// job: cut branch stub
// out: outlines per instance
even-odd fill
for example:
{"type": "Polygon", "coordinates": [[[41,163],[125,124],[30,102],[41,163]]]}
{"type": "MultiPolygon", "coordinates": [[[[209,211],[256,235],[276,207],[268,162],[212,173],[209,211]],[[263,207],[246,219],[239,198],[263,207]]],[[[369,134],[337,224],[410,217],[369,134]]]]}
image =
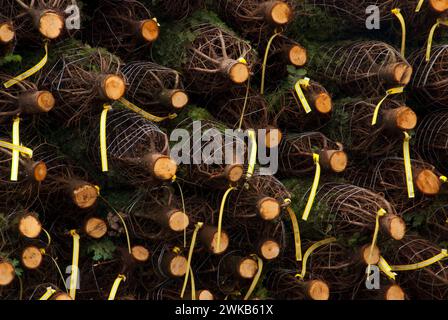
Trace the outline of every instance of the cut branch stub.
{"type": "Polygon", "coordinates": [[[246,279],[252,279],[255,275],[258,269],[258,266],[256,261],[252,258],[248,257],[244,257],[239,260],[236,265],[236,269],[237,273],[241,278],[246,279]]]}
{"type": "Polygon", "coordinates": [[[51,300],[73,300],[67,293],[61,292],[57,292],[59,293],[55,293],[51,298],[51,300]]]}
{"type": "Polygon", "coordinates": [[[7,44],[13,41],[15,37],[15,32],[12,24],[8,22],[4,22],[0,23],[0,43],[3,44],[7,44]]]}
{"type": "Polygon", "coordinates": [[[171,180],[175,176],[177,169],[177,165],[175,161],[168,156],[160,154],[150,154],[145,158],[149,171],[158,179],[164,181],[171,180]]]}
{"type": "Polygon", "coordinates": [[[131,254],[133,259],[138,263],[142,263],[146,262],[149,258],[150,257],[150,253],[149,250],[142,246],[138,245],[131,247],[131,254]]]}
{"type": "Polygon", "coordinates": [[[172,209],[159,214],[155,215],[155,220],[159,222],[163,226],[175,232],[182,232],[188,227],[189,223],[189,216],[180,210],[176,209],[172,209]]]}
{"type": "Polygon", "coordinates": [[[269,239],[267,240],[261,241],[258,247],[258,253],[263,259],[268,260],[272,260],[278,257],[280,253],[281,247],[279,243],[275,240],[273,239],[269,239]]]}
{"type": "Polygon", "coordinates": [[[413,110],[406,106],[402,106],[394,109],[386,110],[382,113],[383,121],[387,128],[392,129],[407,130],[411,130],[415,128],[417,123],[417,116],[413,110]]]}
{"type": "Polygon", "coordinates": [[[168,252],[163,256],[162,263],[162,268],[165,273],[169,276],[173,278],[183,277],[186,273],[187,269],[187,260],[184,256],[176,254],[172,252],[168,252]]]}
{"type": "Polygon", "coordinates": [[[258,212],[261,218],[265,220],[273,220],[277,218],[280,215],[281,209],[279,202],[275,199],[270,197],[265,197],[261,199],[260,199],[257,204],[258,212]]]}
{"type": "Polygon", "coordinates": [[[367,265],[377,265],[380,259],[380,252],[379,248],[375,245],[372,250],[372,253],[371,250],[371,244],[367,244],[369,245],[364,245],[361,249],[361,260],[367,265]]]}
{"type": "Polygon", "coordinates": [[[33,270],[39,268],[42,263],[43,259],[43,255],[39,248],[35,246],[27,246],[22,252],[21,257],[21,261],[24,267],[28,269],[33,270]]]}
{"type": "Polygon", "coordinates": [[[394,214],[390,213],[389,213],[384,216],[380,218],[380,222],[384,229],[389,233],[392,238],[396,240],[400,240],[405,236],[406,230],[406,225],[404,220],[400,217],[394,214]]]}
{"type": "Polygon", "coordinates": [[[217,245],[218,243],[218,231],[216,227],[212,226],[204,226],[201,230],[199,234],[199,238],[203,244],[208,250],[214,254],[220,254],[226,251],[228,247],[229,243],[229,238],[226,232],[222,231],[221,234],[220,245],[219,250],[217,245]]]}
{"type": "Polygon", "coordinates": [[[414,178],[415,184],[419,191],[425,195],[430,196],[435,196],[440,192],[441,182],[438,176],[431,170],[427,169],[421,170],[414,170],[414,178]]]}
{"type": "Polygon", "coordinates": [[[265,20],[272,25],[281,26],[288,24],[291,20],[293,16],[293,9],[287,3],[280,1],[270,1],[260,4],[260,10],[263,10],[265,20]]]}
{"type": "Polygon", "coordinates": [[[322,166],[326,169],[331,170],[334,172],[338,173],[342,172],[346,169],[348,161],[348,159],[347,155],[344,151],[340,150],[324,150],[320,152],[320,157],[319,161],[322,166]]]}
{"type": "Polygon", "coordinates": [[[8,285],[14,280],[15,276],[15,271],[14,266],[10,263],[6,261],[0,261],[0,286],[6,286],[8,285]]]}
{"type": "Polygon", "coordinates": [[[157,40],[159,36],[159,31],[160,33],[159,27],[157,21],[156,21],[152,19],[146,19],[148,20],[139,21],[138,24],[138,33],[141,38],[146,41],[151,43],[157,40]]]}
{"type": "Polygon", "coordinates": [[[224,174],[225,174],[227,180],[231,183],[235,183],[239,181],[242,177],[244,173],[244,169],[242,165],[238,164],[234,164],[230,165],[227,165],[224,170],[224,174]]]}
{"type": "Polygon", "coordinates": [[[386,288],[384,295],[384,299],[387,300],[405,300],[406,296],[404,291],[403,290],[400,286],[396,284],[392,284],[386,288]]]}
{"type": "Polygon", "coordinates": [[[444,13],[442,12],[448,11],[448,1],[446,0],[429,0],[429,6],[435,11],[439,13],[444,13]]]}
{"type": "Polygon", "coordinates": [[[288,45],[284,47],[283,52],[286,54],[284,55],[288,58],[286,60],[291,64],[297,67],[301,67],[305,65],[307,61],[308,57],[307,56],[307,50],[303,47],[297,44],[291,44],[293,45],[288,45]]]}
{"type": "Polygon", "coordinates": [[[32,239],[37,238],[40,234],[42,230],[42,225],[37,216],[37,214],[33,213],[27,213],[19,219],[18,225],[18,229],[21,235],[32,239]]]}
{"type": "Polygon", "coordinates": [[[98,196],[98,192],[97,188],[93,185],[87,182],[83,181],[73,181],[71,185],[70,195],[74,204],[78,206],[79,208],[84,209],[92,207],[96,203],[98,196]]]}
{"type": "Polygon", "coordinates": [[[283,135],[280,129],[274,128],[266,128],[265,143],[267,148],[276,148],[280,143],[282,141],[283,135]]]}
{"type": "Polygon", "coordinates": [[[88,218],[84,225],[84,232],[90,237],[95,239],[99,239],[103,237],[107,232],[108,228],[106,223],[103,219],[95,217],[91,217],[89,218],[88,218]]]}
{"type": "Polygon", "coordinates": [[[45,163],[41,161],[37,161],[39,162],[34,162],[31,168],[31,174],[35,181],[40,182],[44,181],[47,175],[47,167],[45,163]]]}
{"type": "Polygon", "coordinates": [[[165,89],[160,93],[159,98],[161,103],[166,106],[171,107],[175,109],[181,109],[187,105],[189,101],[189,98],[185,91],[176,89],[172,90],[165,89]]]}
{"type": "Polygon", "coordinates": [[[33,92],[26,92],[19,95],[18,100],[18,105],[21,110],[21,112],[29,114],[41,113],[45,113],[50,111],[54,107],[55,103],[55,99],[51,92],[47,91],[37,91],[33,92]]]}
{"type": "Polygon", "coordinates": [[[306,293],[309,298],[313,300],[328,300],[330,295],[330,292],[328,284],[321,280],[313,280],[306,282],[306,293]]]}
{"type": "Polygon", "coordinates": [[[63,16],[59,13],[53,10],[44,10],[42,11],[37,11],[32,15],[35,17],[36,25],[40,33],[45,37],[49,39],[56,39],[61,35],[65,25],[65,20],[63,16]]]}
{"type": "Polygon", "coordinates": [[[405,86],[410,82],[413,71],[412,67],[406,63],[397,62],[397,63],[389,64],[381,68],[379,72],[380,77],[389,84],[394,85],[398,85],[405,86]]]}
{"type": "Polygon", "coordinates": [[[100,91],[99,93],[101,98],[105,100],[117,100],[121,98],[124,94],[126,90],[126,84],[124,79],[120,76],[112,74],[111,74],[100,77],[99,84],[100,91]]]}
{"type": "Polygon", "coordinates": [[[220,64],[220,69],[221,73],[227,77],[233,82],[236,84],[241,84],[247,81],[249,77],[250,74],[249,67],[245,64],[241,62],[231,59],[223,59],[220,64]]]}

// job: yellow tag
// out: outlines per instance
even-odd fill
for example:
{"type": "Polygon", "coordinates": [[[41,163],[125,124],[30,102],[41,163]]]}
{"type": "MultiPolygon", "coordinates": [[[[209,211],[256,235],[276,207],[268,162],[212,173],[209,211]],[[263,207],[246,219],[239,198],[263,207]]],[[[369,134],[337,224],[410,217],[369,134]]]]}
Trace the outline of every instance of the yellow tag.
{"type": "Polygon", "coordinates": [[[72,299],[75,300],[78,280],[78,275],[79,253],[79,242],[80,236],[77,234],[76,230],[71,230],[70,233],[72,235],[73,239],[73,252],[71,269],[70,284],[69,294],[72,299]]]}
{"type": "Polygon", "coordinates": [[[302,89],[302,86],[307,87],[309,86],[309,82],[310,80],[309,78],[305,78],[297,81],[295,85],[295,90],[298,97],[306,113],[308,113],[312,111],[309,105],[308,101],[307,101],[302,89]]]}
{"type": "Polygon", "coordinates": [[[0,141],[0,147],[1,147],[12,150],[16,150],[20,152],[22,154],[26,155],[30,158],[32,158],[33,154],[33,151],[30,149],[26,147],[18,145],[15,145],[11,143],[4,141],[0,141]]]}
{"type": "Polygon", "coordinates": [[[304,211],[302,217],[302,219],[306,221],[307,220],[311,210],[317,190],[319,183],[321,170],[319,160],[319,155],[315,153],[313,153],[313,159],[316,166],[315,176],[308,200],[304,211]]]}
{"type": "Polygon", "coordinates": [[[426,62],[429,62],[431,57],[431,53],[432,45],[433,40],[436,29],[441,25],[448,26],[448,20],[439,18],[435,24],[432,27],[429,34],[427,42],[426,57],[426,62]]]}
{"type": "Polygon", "coordinates": [[[422,6],[424,2],[424,0],[419,0],[419,1],[415,10],[415,12],[420,12],[422,6]]]}
{"type": "Polygon", "coordinates": [[[409,140],[411,139],[410,135],[406,132],[404,132],[405,138],[404,137],[403,148],[403,153],[405,170],[407,187],[408,195],[409,198],[415,198],[413,179],[412,169],[410,156],[409,145],[409,140]]]}
{"type": "Polygon", "coordinates": [[[218,222],[217,239],[217,251],[220,251],[221,238],[222,226],[222,221],[225,204],[228,194],[233,190],[237,188],[233,187],[229,187],[224,194],[221,202],[220,207],[218,222]]]}
{"type": "MultiPolygon", "coordinates": [[[[192,273],[191,265],[191,261],[194,248],[196,241],[197,234],[199,230],[203,225],[203,222],[198,222],[195,227],[195,229],[193,233],[191,242],[188,255],[187,264],[187,271],[185,275],[183,286],[182,288],[180,297],[183,298],[187,284],[188,284],[188,277],[190,273],[191,271],[192,273]]],[[[193,285],[192,286],[192,299],[195,300],[195,291],[193,285]]],[[[193,275],[191,272],[191,274],[193,280],[193,275]]]]}
{"type": "Polygon", "coordinates": [[[402,57],[405,57],[406,39],[406,24],[400,9],[398,8],[396,8],[391,11],[396,17],[397,17],[400,22],[402,30],[402,36],[401,49],[401,53],[402,57]]]}
{"type": "Polygon", "coordinates": [[[155,17],[151,19],[154,20],[157,24],[158,27],[160,27],[160,23],[159,23],[157,18],[155,17]]]}
{"type": "Polygon", "coordinates": [[[45,51],[45,55],[35,66],[21,74],[8,81],[3,84],[5,88],[8,88],[20,82],[34,74],[38,71],[47,63],[48,57],[48,44],[46,41],[44,45],[45,51]]]}
{"type": "MultiPolygon", "coordinates": [[[[12,150],[12,155],[11,174],[11,178],[10,176],[11,181],[17,181],[18,179],[19,156],[19,151],[17,150],[12,150]]],[[[16,145],[20,145],[20,136],[19,132],[20,120],[19,116],[14,119],[13,125],[12,136],[12,144],[16,145]]]]}
{"type": "Polygon", "coordinates": [[[312,253],[313,251],[322,246],[336,241],[337,239],[333,237],[316,242],[309,248],[308,248],[304,255],[302,262],[302,269],[300,274],[296,274],[296,277],[304,278],[306,273],[306,263],[308,258],[312,253]]]}
{"type": "Polygon", "coordinates": [[[161,117],[155,116],[143,110],[124,98],[120,98],[119,100],[125,107],[134,112],[140,115],[148,120],[155,122],[161,122],[168,119],[172,120],[173,119],[177,117],[177,114],[174,113],[169,115],[165,117],[161,117]]]}
{"type": "Polygon", "coordinates": [[[243,57],[241,57],[237,59],[237,61],[246,65],[247,65],[247,62],[245,58],[243,57]]]}
{"type": "Polygon", "coordinates": [[[271,44],[272,44],[272,41],[281,33],[279,32],[274,32],[276,33],[272,35],[268,42],[266,47],[262,64],[262,73],[261,77],[260,94],[262,95],[264,94],[265,78],[266,69],[267,61],[271,44]]]}
{"type": "Polygon", "coordinates": [[[248,131],[248,135],[251,143],[251,148],[247,173],[246,176],[247,179],[251,178],[253,174],[255,167],[257,156],[257,143],[255,133],[255,131],[251,129],[248,131]]]}
{"type": "MultiPolygon", "coordinates": [[[[387,212],[382,208],[381,208],[377,211],[375,227],[371,245],[369,255],[369,261],[373,253],[373,250],[377,241],[377,238],[379,230],[380,225],[379,221],[380,217],[384,216],[387,212]]],[[[367,274],[370,275],[370,271],[371,265],[369,265],[367,270],[367,274]]]]}
{"type": "Polygon", "coordinates": [[[251,255],[256,258],[258,263],[258,267],[256,275],[254,277],[249,289],[243,299],[244,300],[248,300],[253,292],[260,278],[262,272],[263,264],[263,260],[256,255],[251,255]]]}
{"type": "Polygon", "coordinates": [[[448,178],[445,176],[440,176],[439,178],[442,183],[446,183],[448,180],[448,178]]]}
{"type": "Polygon", "coordinates": [[[392,265],[391,268],[394,271],[406,271],[415,270],[427,267],[443,259],[448,257],[448,253],[447,249],[443,249],[440,251],[442,252],[437,255],[431,258],[418,263],[406,265],[392,265]]]}
{"type": "Polygon", "coordinates": [[[101,114],[100,123],[100,150],[101,156],[102,172],[107,172],[108,170],[107,146],[106,126],[107,114],[110,109],[111,111],[111,106],[107,104],[103,105],[103,110],[101,114]]]}
{"type": "Polygon", "coordinates": [[[41,300],[47,300],[57,291],[50,287],[49,286],[46,290],[46,292],[38,299],[41,300]]]}
{"type": "Polygon", "coordinates": [[[295,252],[296,261],[302,261],[301,242],[300,231],[299,226],[296,215],[292,208],[288,205],[287,210],[291,220],[294,232],[295,252]]]}
{"type": "Polygon", "coordinates": [[[374,125],[378,122],[377,121],[379,110],[384,101],[391,95],[402,93],[404,91],[404,87],[395,87],[397,88],[393,88],[386,91],[386,95],[382,98],[375,108],[371,124],[374,125]]]}
{"type": "Polygon", "coordinates": [[[115,297],[118,290],[119,286],[122,281],[126,281],[126,277],[124,275],[120,274],[119,274],[115,280],[112,287],[109,295],[108,300],[115,300],[115,297]]]}
{"type": "Polygon", "coordinates": [[[382,272],[388,276],[391,279],[395,280],[396,273],[392,272],[392,268],[382,256],[381,255],[378,264],[378,266],[382,272]]]}

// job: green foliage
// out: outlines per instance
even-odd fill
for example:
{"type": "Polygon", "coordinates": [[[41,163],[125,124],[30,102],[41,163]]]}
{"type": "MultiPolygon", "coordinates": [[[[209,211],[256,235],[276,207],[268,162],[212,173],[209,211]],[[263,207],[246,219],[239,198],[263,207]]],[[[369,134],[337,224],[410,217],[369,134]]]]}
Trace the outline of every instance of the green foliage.
{"type": "Polygon", "coordinates": [[[88,254],[92,254],[93,252],[93,256],[92,259],[95,261],[104,261],[109,260],[113,258],[113,254],[116,248],[113,242],[109,239],[101,239],[103,240],[96,241],[91,243],[87,248],[87,252],[88,254]]]}
{"type": "Polygon", "coordinates": [[[20,55],[16,54],[9,54],[3,57],[0,57],[0,66],[2,66],[7,65],[13,63],[20,63],[22,62],[22,58],[20,55]]]}
{"type": "Polygon", "coordinates": [[[20,264],[19,260],[15,259],[13,259],[10,261],[11,263],[14,267],[15,272],[18,277],[22,277],[24,270],[18,266],[20,266],[20,264]]]}

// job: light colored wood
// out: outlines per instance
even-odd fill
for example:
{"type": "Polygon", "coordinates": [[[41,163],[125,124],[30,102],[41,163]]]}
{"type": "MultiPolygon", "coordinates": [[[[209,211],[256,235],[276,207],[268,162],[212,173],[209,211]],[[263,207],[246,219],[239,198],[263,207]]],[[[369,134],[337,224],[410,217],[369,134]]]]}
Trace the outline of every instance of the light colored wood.
{"type": "Polygon", "coordinates": [[[47,112],[51,110],[54,106],[55,105],[55,101],[54,97],[51,92],[47,91],[39,91],[38,94],[37,100],[37,104],[39,107],[43,112],[47,112]]]}
{"type": "Polygon", "coordinates": [[[8,285],[14,280],[15,276],[15,271],[14,266],[10,263],[6,261],[0,261],[0,286],[6,286],[8,285]]]}
{"type": "Polygon", "coordinates": [[[177,165],[175,161],[168,156],[157,154],[159,155],[150,155],[149,160],[150,169],[154,176],[158,179],[164,181],[171,180],[176,173],[177,169],[177,165]]]}
{"type": "Polygon", "coordinates": [[[55,101],[54,97],[51,92],[47,91],[29,91],[23,93],[19,95],[18,100],[18,105],[20,109],[21,113],[33,114],[40,113],[45,113],[50,111],[55,105],[55,101]]]}
{"type": "Polygon", "coordinates": [[[18,224],[18,228],[21,235],[32,239],[37,238],[40,234],[42,230],[42,226],[40,221],[39,220],[36,215],[32,214],[27,214],[23,216],[19,220],[18,224]]]}
{"type": "Polygon", "coordinates": [[[348,158],[345,152],[343,151],[336,151],[331,155],[330,160],[330,167],[333,171],[337,173],[342,172],[346,169],[348,158]]]}
{"type": "Polygon", "coordinates": [[[263,258],[267,260],[271,260],[276,258],[279,256],[280,252],[280,244],[277,242],[272,240],[268,240],[263,242],[260,246],[260,253],[263,258]]]}
{"type": "Polygon", "coordinates": [[[140,34],[143,39],[151,43],[158,39],[160,30],[157,21],[156,21],[152,19],[148,19],[140,22],[140,34]]]}
{"type": "Polygon", "coordinates": [[[370,255],[371,248],[371,244],[369,244],[364,246],[363,246],[361,250],[362,260],[366,265],[374,265],[378,263],[380,258],[380,252],[379,248],[375,245],[373,248],[372,253],[372,255],[370,255]]]}
{"type": "Polygon", "coordinates": [[[257,263],[254,259],[250,258],[243,258],[240,262],[239,266],[238,267],[238,272],[241,277],[245,279],[252,279],[255,275],[258,269],[258,267],[257,263]]]}
{"type": "Polygon", "coordinates": [[[257,207],[258,207],[259,214],[263,220],[272,220],[276,218],[280,215],[280,211],[281,211],[280,205],[276,199],[269,197],[264,197],[258,201],[257,207]]]}
{"type": "Polygon", "coordinates": [[[198,300],[214,300],[214,297],[212,293],[208,290],[201,290],[197,291],[197,296],[198,300]]]}
{"type": "Polygon", "coordinates": [[[44,181],[47,175],[47,167],[45,163],[41,161],[38,162],[33,165],[33,176],[35,181],[40,182],[44,181]]]}
{"type": "Polygon", "coordinates": [[[393,239],[397,240],[401,240],[404,236],[406,232],[406,225],[403,219],[400,217],[394,214],[387,214],[379,219],[382,225],[387,231],[393,239]]]}
{"type": "Polygon", "coordinates": [[[124,96],[126,89],[126,85],[124,79],[120,76],[112,74],[105,76],[102,85],[101,89],[102,87],[103,96],[108,99],[113,100],[117,100],[124,96]]]}
{"type": "Polygon", "coordinates": [[[293,11],[291,7],[286,3],[282,1],[269,1],[265,6],[265,18],[269,23],[280,26],[284,25],[290,22],[293,17],[293,11]]]}
{"type": "Polygon", "coordinates": [[[90,237],[95,239],[99,239],[106,235],[108,229],[106,223],[103,219],[95,217],[91,217],[87,219],[87,220],[84,227],[85,233],[90,237]]]}
{"type": "Polygon", "coordinates": [[[237,84],[241,84],[247,81],[249,77],[249,69],[247,65],[243,63],[239,62],[237,62],[230,67],[229,72],[229,76],[232,81],[233,82],[237,84]]]}
{"type": "Polygon", "coordinates": [[[15,32],[11,24],[6,22],[2,23],[0,23],[0,43],[6,44],[12,41],[14,41],[13,40],[15,36],[15,32]]]}
{"type": "Polygon", "coordinates": [[[173,231],[178,232],[184,231],[188,226],[189,224],[189,218],[184,212],[180,211],[175,211],[170,214],[168,221],[169,228],[173,231]]]}
{"type": "Polygon", "coordinates": [[[175,90],[172,95],[171,98],[171,104],[174,108],[179,109],[180,109],[184,107],[188,104],[189,98],[187,94],[183,91],[181,90],[175,90]]]}
{"type": "Polygon", "coordinates": [[[225,175],[228,181],[232,183],[238,182],[242,177],[244,172],[244,169],[242,165],[238,164],[233,164],[235,165],[227,165],[225,168],[225,175]]]}
{"type": "Polygon", "coordinates": [[[54,39],[58,38],[61,34],[63,30],[65,23],[64,18],[59,14],[53,11],[49,10],[42,13],[39,20],[39,32],[45,37],[49,39],[54,39]]]}
{"type": "Polygon", "coordinates": [[[393,284],[386,290],[385,297],[386,300],[405,300],[405,293],[401,287],[399,285],[393,284]]]}
{"type": "Polygon", "coordinates": [[[216,231],[213,235],[213,236],[210,248],[214,254],[220,254],[226,251],[228,247],[229,243],[229,238],[226,232],[221,231],[221,235],[220,246],[219,251],[217,246],[218,242],[218,234],[216,231]]]}
{"type": "Polygon", "coordinates": [[[38,248],[34,246],[28,246],[22,251],[21,260],[22,264],[25,268],[33,270],[39,268],[42,263],[43,259],[43,256],[39,248],[38,248]]]}
{"type": "Polygon", "coordinates": [[[289,46],[287,53],[288,59],[289,62],[293,65],[297,67],[301,67],[305,65],[307,61],[307,50],[301,46],[296,44],[295,45],[289,46]]]}
{"type": "Polygon", "coordinates": [[[83,185],[79,185],[73,189],[72,194],[72,198],[74,202],[79,208],[84,209],[92,207],[96,202],[98,197],[98,192],[96,188],[92,185],[88,184],[81,184],[83,185]]]}
{"type": "Polygon", "coordinates": [[[67,300],[73,300],[69,295],[63,292],[59,292],[55,294],[49,299],[52,300],[62,300],[60,301],[67,300]]]}
{"type": "Polygon", "coordinates": [[[441,182],[439,178],[433,171],[426,169],[425,170],[421,170],[417,175],[415,179],[415,184],[419,191],[425,195],[430,196],[434,196],[438,194],[440,192],[441,182]]]}
{"type": "Polygon", "coordinates": [[[146,262],[149,258],[150,255],[149,250],[148,251],[145,247],[138,245],[134,246],[133,246],[131,250],[132,256],[136,261],[141,263],[146,262]]]}
{"type": "Polygon", "coordinates": [[[170,272],[172,276],[177,277],[181,277],[185,275],[187,270],[187,260],[184,256],[176,255],[170,262],[170,272]]]}
{"type": "Polygon", "coordinates": [[[270,128],[266,129],[267,132],[265,138],[266,147],[270,148],[274,148],[278,146],[280,143],[282,139],[282,133],[279,129],[275,128],[270,128]]]}
{"type": "Polygon", "coordinates": [[[328,300],[330,295],[330,291],[328,285],[324,282],[320,280],[312,280],[307,283],[307,293],[308,297],[314,300],[328,300]]]}
{"type": "Polygon", "coordinates": [[[402,131],[405,130],[411,130],[415,128],[417,123],[417,115],[413,110],[406,106],[402,106],[397,108],[383,111],[383,120],[386,126],[391,129],[398,129],[402,131]]]}
{"type": "Polygon", "coordinates": [[[442,13],[448,10],[448,0],[429,0],[429,4],[432,9],[439,13],[442,13]]]}
{"type": "Polygon", "coordinates": [[[327,93],[324,92],[320,93],[315,97],[314,104],[317,111],[322,114],[327,114],[331,112],[333,107],[332,99],[330,95],[327,93]]]}

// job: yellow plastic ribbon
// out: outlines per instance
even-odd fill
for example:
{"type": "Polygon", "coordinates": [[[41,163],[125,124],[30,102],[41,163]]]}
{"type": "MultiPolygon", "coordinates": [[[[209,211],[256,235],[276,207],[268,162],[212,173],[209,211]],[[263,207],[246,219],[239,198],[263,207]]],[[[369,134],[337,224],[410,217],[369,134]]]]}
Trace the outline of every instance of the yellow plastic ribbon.
{"type": "Polygon", "coordinates": [[[302,278],[302,280],[305,276],[306,272],[306,264],[309,257],[316,249],[322,246],[336,241],[337,239],[333,237],[332,237],[317,242],[308,248],[304,255],[302,262],[302,269],[300,274],[296,274],[296,277],[302,278]]]}
{"type": "Polygon", "coordinates": [[[317,190],[319,183],[321,170],[319,160],[319,154],[313,153],[313,160],[316,167],[315,175],[313,183],[307,203],[304,211],[302,217],[302,219],[306,221],[311,211],[312,205],[313,205],[317,190]]]}
{"type": "Polygon", "coordinates": [[[391,268],[394,271],[406,271],[415,270],[427,267],[443,259],[448,257],[448,250],[446,249],[442,249],[440,253],[435,256],[431,258],[414,264],[404,265],[392,265],[391,268]]]}
{"type": "Polygon", "coordinates": [[[45,52],[45,56],[34,66],[28,70],[21,74],[9,80],[4,83],[3,84],[5,88],[8,88],[18,83],[31,76],[41,69],[47,63],[48,57],[48,44],[46,41],[44,44],[45,52]]]}
{"type": "Polygon", "coordinates": [[[300,79],[296,82],[295,86],[295,90],[298,97],[306,113],[308,113],[312,111],[308,102],[303,92],[302,87],[302,86],[306,88],[307,86],[308,88],[310,79],[308,78],[303,78],[305,79],[300,79]]]}
{"type": "Polygon", "coordinates": [[[126,277],[124,275],[120,274],[119,274],[115,280],[111,289],[110,293],[108,297],[108,300],[115,300],[115,297],[118,290],[119,286],[122,281],[126,281],[126,277]]]}
{"type": "Polygon", "coordinates": [[[398,8],[396,8],[391,11],[396,17],[397,17],[400,22],[402,30],[402,36],[401,49],[401,53],[402,57],[405,57],[406,41],[406,24],[403,16],[400,9],[398,8]]]}
{"type": "MultiPolygon", "coordinates": [[[[203,226],[203,222],[198,222],[195,227],[195,229],[193,233],[191,242],[188,255],[187,264],[187,271],[185,275],[183,286],[182,288],[180,297],[183,298],[188,282],[188,277],[191,271],[192,279],[193,279],[192,269],[191,268],[191,264],[192,256],[196,241],[198,230],[203,226]]],[[[193,281],[192,283],[192,299],[195,300],[195,291],[193,285],[193,281]]]]}
{"type": "Polygon", "coordinates": [[[396,87],[398,88],[393,88],[386,91],[386,95],[382,98],[375,108],[371,124],[374,125],[377,123],[378,113],[379,115],[379,110],[384,101],[391,95],[402,93],[404,91],[404,87],[396,87]]]}
{"type": "Polygon", "coordinates": [[[146,119],[155,122],[161,122],[168,119],[172,120],[173,119],[177,117],[177,114],[174,113],[164,117],[159,117],[151,114],[138,107],[134,104],[124,98],[120,98],[119,100],[125,107],[134,112],[140,115],[146,119]]]}
{"type": "Polygon", "coordinates": [[[395,278],[397,274],[393,272],[391,267],[387,262],[381,255],[378,264],[378,266],[382,272],[388,276],[391,279],[395,280],[395,278]]]}
{"type": "Polygon", "coordinates": [[[250,152],[248,168],[246,176],[247,179],[250,179],[253,175],[256,163],[257,155],[257,144],[255,132],[252,128],[248,132],[249,139],[251,143],[251,148],[250,152]]]}
{"type": "MultiPolygon", "coordinates": [[[[16,181],[18,180],[19,158],[20,154],[18,150],[13,149],[12,152],[11,174],[10,179],[12,181],[16,181]]],[[[17,146],[20,145],[20,135],[19,131],[20,125],[20,118],[16,117],[13,122],[12,137],[12,144],[17,146]]]]}
{"type": "Polygon", "coordinates": [[[419,1],[415,10],[415,12],[420,12],[422,6],[424,2],[424,0],[419,0],[419,1]]]}
{"type": "MultiPolygon", "coordinates": [[[[369,253],[369,260],[371,259],[373,252],[373,250],[376,244],[380,226],[380,218],[386,215],[388,213],[382,208],[381,208],[377,211],[376,218],[375,227],[371,245],[369,253]]],[[[370,274],[370,269],[371,265],[370,264],[368,265],[367,274],[370,274]]]]}
{"type": "Polygon", "coordinates": [[[302,261],[301,242],[300,231],[299,226],[296,215],[292,208],[289,205],[286,209],[290,217],[292,223],[294,234],[295,251],[295,255],[296,261],[302,261]]]}
{"type": "Polygon", "coordinates": [[[103,110],[101,114],[100,123],[100,148],[101,158],[102,172],[107,172],[108,170],[107,146],[106,126],[107,116],[108,111],[111,110],[111,106],[107,104],[103,105],[103,110]]]}
{"type": "Polygon", "coordinates": [[[256,275],[255,275],[251,284],[246,294],[243,299],[244,300],[248,300],[252,294],[260,278],[262,271],[263,265],[263,261],[261,258],[254,254],[253,257],[257,259],[258,265],[258,267],[256,275]]]}
{"type": "Polygon", "coordinates": [[[262,72],[261,81],[260,92],[262,96],[264,93],[265,82],[265,78],[266,68],[269,51],[271,45],[273,40],[281,33],[279,32],[277,32],[272,35],[267,44],[266,48],[262,65],[262,72]]]}
{"type": "Polygon", "coordinates": [[[73,252],[71,270],[71,272],[69,294],[72,299],[75,300],[77,287],[78,274],[79,252],[79,241],[80,237],[77,233],[76,230],[71,230],[70,233],[72,235],[73,239],[73,252]]]}
{"type": "Polygon", "coordinates": [[[15,145],[11,143],[4,141],[0,141],[0,147],[2,147],[11,150],[16,150],[22,154],[24,154],[31,158],[32,158],[33,154],[33,151],[30,149],[26,147],[19,145],[15,145]]]}
{"type": "Polygon", "coordinates": [[[51,287],[49,287],[45,290],[47,291],[38,299],[41,300],[47,300],[57,291],[51,287]]]}
{"type": "Polygon", "coordinates": [[[409,134],[406,132],[404,132],[405,138],[404,137],[403,148],[403,152],[405,171],[406,176],[406,180],[408,195],[409,198],[415,198],[414,187],[412,169],[410,155],[409,146],[409,142],[411,138],[409,134]]]}
{"type": "Polygon", "coordinates": [[[247,65],[247,62],[245,58],[243,57],[241,57],[237,59],[237,61],[246,65],[247,65]]]}
{"type": "Polygon", "coordinates": [[[445,176],[440,176],[439,178],[442,183],[447,183],[448,182],[448,178],[445,176]]]}
{"type": "Polygon", "coordinates": [[[230,186],[225,192],[221,201],[219,215],[218,221],[217,240],[217,250],[219,253],[220,249],[221,240],[222,226],[222,220],[224,211],[225,203],[229,193],[233,190],[237,188],[230,186]]]}
{"type": "Polygon", "coordinates": [[[436,29],[441,25],[448,26],[448,20],[439,18],[435,24],[434,24],[430,30],[430,31],[427,42],[426,57],[426,62],[429,62],[431,57],[431,53],[433,40],[436,29]]]}

